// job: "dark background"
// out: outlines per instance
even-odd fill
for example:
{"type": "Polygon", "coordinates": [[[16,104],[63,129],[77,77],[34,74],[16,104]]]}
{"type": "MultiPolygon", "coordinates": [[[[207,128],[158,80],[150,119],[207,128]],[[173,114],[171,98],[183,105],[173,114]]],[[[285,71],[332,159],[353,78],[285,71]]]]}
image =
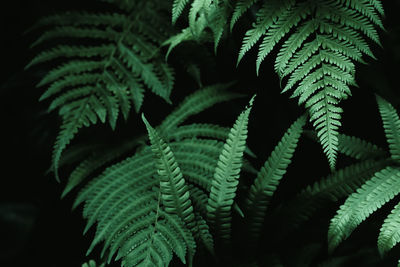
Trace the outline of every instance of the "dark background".
{"type": "MultiPolygon", "coordinates": [[[[50,175],[44,175],[51,162],[51,152],[59,124],[57,114],[46,114],[47,102],[39,103],[38,99],[44,89],[34,87],[36,83],[44,73],[39,70],[24,71],[24,67],[37,51],[28,49],[36,34],[23,34],[34,22],[44,15],[82,7],[83,1],[20,1],[15,0],[0,4],[1,34],[0,110],[1,147],[0,214],[0,266],[78,266],[90,258],[84,257],[94,232],[82,237],[84,221],[79,210],[71,213],[72,196],[60,201],[62,186],[50,175]]],[[[222,45],[218,52],[217,73],[202,78],[206,84],[214,80],[230,80],[232,76],[239,82],[235,89],[249,95],[258,94],[249,129],[249,145],[260,158],[255,164],[260,167],[289,125],[303,112],[303,108],[298,108],[296,99],[289,99],[287,94],[280,94],[279,80],[273,69],[273,55],[263,64],[260,78],[255,75],[255,51],[251,51],[236,70],[235,66],[236,56],[242,35],[241,29],[233,31],[233,42],[222,45]]],[[[372,46],[378,61],[367,58],[368,65],[358,65],[357,80],[360,88],[353,88],[353,97],[343,103],[344,110],[342,131],[385,146],[385,139],[374,97],[374,92],[384,96],[398,108],[400,104],[398,85],[400,56],[400,1],[383,1],[386,12],[385,25],[387,32],[381,32],[383,48],[372,46]]],[[[307,140],[302,140],[288,173],[280,187],[277,202],[329,172],[328,165],[319,145],[307,140]]],[[[229,126],[248,100],[240,100],[212,109],[196,119],[212,121],[229,126]]],[[[144,111],[155,125],[171,107],[151,95],[146,95],[144,111]]],[[[369,226],[360,233],[355,233],[354,242],[359,238],[365,244],[374,246],[383,214],[368,221],[369,226]]],[[[131,126],[120,121],[116,136],[143,130],[134,114],[131,126]]],[[[172,98],[175,104],[196,87],[193,82],[191,90],[175,89],[172,98]]],[[[329,219],[334,213],[334,209],[323,216],[319,231],[325,237],[329,219]]],[[[339,167],[348,164],[348,159],[339,158],[339,167]]],[[[87,8],[96,8],[94,1],[86,1],[87,8]]],[[[110,135],[109,129],[101,128],[104,137],[110,135]]],[[[394,260],[388,261],[388,266],[394,265],[394,260]]]]}

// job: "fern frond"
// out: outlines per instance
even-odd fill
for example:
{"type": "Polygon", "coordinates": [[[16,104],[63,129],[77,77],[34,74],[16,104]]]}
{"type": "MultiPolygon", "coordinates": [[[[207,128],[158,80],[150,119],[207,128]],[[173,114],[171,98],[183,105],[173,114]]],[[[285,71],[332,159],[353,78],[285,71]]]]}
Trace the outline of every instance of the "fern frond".
{"type": "Polygon", "coordinates": [[[395,110],[391,104],[382,98],[378,96],[376,96],[377,101],[379,110],[383,121],[383,124],[391,156],[395,160],[400,160],[400,120],[396,110],[395,110]]]}
{"type": "Polygon", "coordinates": [[[344,239],[348,238],[354,229],[371,214],[391,199],[400,192],[400,172],[398,168],[390,167],[386,167],[386,168],[378,172],[359,189],[349,197],[337,212],[335,216],[331,221],[328,233],[328,245],[329,251],[333,251],[344,239]]]}
{"type": "Polygon", "coordinates": [[[97,219],[98,223],[96,234],[88,253],[101,241],[105,240],[102,255],[108,250],[108,262],[112,259],[113,255],[118,251],[117,259],[122,258],[123,266],[133,266],[150,263],[164,266],[168,264],[172,257],[172,251],[185,263],[186,252],[194,256],[195,248],[195,243],[191,233],[184,225],[183,221],[175,215],[168,215],[160,205],[161,195],[157,188],[159,181],[153,178],[155,174],[153,156],[150,149],[145,149],[124,161],[109,168],[101,175],[89,183],[82,191],[75,202],[75,206],[85,200],[84,216],[89,219],[85,232],[97,219]]]}
{"type": "Polygon", "coordinates": [[[208,219],[213,230],[218,238],[225,241],[229,239],[231,234],[231,209],[233,204],[233,200],[235,196],[238,183],[239,175],[242,164],[242,159],[247,136],[247,129],[248,119],[254,97],[253,97],[250,102],[249,106],[241,113],[232,128],[221,152],[214,175],[211,186],[210,193],[207,205],[207,213],[208,219]]]}
{"type": "Polygon", "coordinates": [[[47,28],[32,46],[40,45],[51,42],[56,44],[68,40],[72,44],[55,46],[40,53],[28,64],[27,68],[38,64],[56,60],[57,65],[39,82],[38,86],[49,86],[41,97],[41,101],[50,97],[56,97],[50,105],[49,112],[57,108],[64,122],[54,148],[53,159],[53,169],[57,172],[59,162],[62,152],[82,127],[88,127],[100,121],[105,124],[106,117],[114,130],[120,113],[127,120],[133,105],[138,113],[143,102],[144,88],[149,89],[169,103],[169,98],[174,82],[174,71],[162,61],[162,56],[157,48],[166,40],[168,29],[165,22],[165,5],[156,5],[151,1],[144,1],[136,4],[138,9],[115,8],[116,14],[75,12],[44,18],[37,26],[47,28]],[[151,21],[153,28],[146,25],[147,21],[151,21]],[[83,40],[87,45],[79,45],[83,40]]]}
{"type": "Polygon", "coordinates": [[[285,173],[290,162],[296,147],[304,125],[306,121],[306,117],[302,116],[292,124],[273,151],[268,159],[258,173],[254,183],[251,185],[247,202],[248,215],[247,218],[249,222],[249,229],[251,232],[251,238],[255,238],[259,235],[268,205],[271,198],[277,188],[280,181],[285,173]]]}
{"type": "Polygon", "coordinates": [[[376,26],[383,28],[380,16],[382,5],[368,1],[336,1],[324,0],[316,2],[311,0],[298,2],[289,0],[285,1],[266,1],[257,13],[257,18],[251,29],[246,32],[238,56],[238,61],[262,38],[256,62],[256,73],[266,57],[281,41],[291,30],[295,31],[283,43],[278,52],[275,62],[275,69],[281,80],[287,77],[289,78],[282,92],[295,88],[292,97],[299,97],[299,105],[304,103],[310,114],[310,119],[318,133],[319,139],[328,158],[331,169],[335,168],[338,146],[338,134],[342,110],[338,105],[351,94],[349,86],[356,85],[354,77],[355,69],[354,61],[363,63],[362,55],[364,54],[374,57],[365,38],[371,39],[379,44],[379,38],[376,26]]]}
{"type": "Polygon", "coordinates": [[[160,179],[160,185],[161,197],[167,213],[176,214],[182,219],[191,231],[194,227],[194,218],[193,207],[190,199],[190,195],[186,184],[180,169],[176,161],[173,153],[171,149],[159,135],[155,129],[151,127],[151,126],[144,116],[142,114],[142,118],[146,126],[151,144],[153,153],[154,153],[157,163],[157,168],[160,179]]]}
{"type": "Polygon", "coordinates": [[[393,248],[396,244],[400,242],[400,203],[398,203],[392,210],[385,220],[380,230],[378,241],[378,248],[381,255],[383,255],[393,248]]]}

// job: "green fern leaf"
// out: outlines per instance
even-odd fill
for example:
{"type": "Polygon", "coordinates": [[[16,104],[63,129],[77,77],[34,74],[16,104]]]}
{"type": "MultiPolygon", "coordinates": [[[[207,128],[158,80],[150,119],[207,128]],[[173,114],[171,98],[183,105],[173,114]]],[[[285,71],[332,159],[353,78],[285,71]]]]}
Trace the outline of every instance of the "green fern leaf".
{"type": "Polygon", "coordinates": [[[389,146],[391,157],[395,160],[400,160],[400,120],[398,115],[396,111],[391,104],[382,98],[378,96],[376,96],[379,109],[383,122],[385,132],[389,146]]]}
{"type": "Polygon", "coordinates": [[[248,215],[249,227],[253,239],[259,236],[267,207],[271,198],[284,174],[290,162],[296,147],[304,125],[306,121],[306,117],[302,116],[292,124],[273,151],[268,159],[258,173],[254,183],[251,185],[247,202],[248,215]]]}
{"type": "Polygon", "coordinates": [[[399,169],[391,167],[386,167],[386,168],[378,172],[359,189],[349,197],[346,201],[340,208],[335,216],[331,221],[328,233],[328,243],[329,251],[333,251],[344,239],[348,238],[354,229],[371,214],[391,199],[400,192],[400,174],[399,169]]]}
{"type": "Polygon", "coordinates": [[[157,167],[160,180],[160,187],[162,200],[165,207],[166,212],[173,214],[177,214],[186,224],[189,229],[194,229],[194,218],[193,207],[191,203],[190,196],[188,189],[182,174],[171,149],[159,135],[151,126],[144,116],[143,114],[142,117],[147,129],[153,152],[157,160],[157,167]]]}
{"type": "Polygon", "coordinates": [[[230,132],[219,158],[211,186],[210,193],[207,205],[207,214],[212,228],[218,238],[225,241],[230,238],[231,224],[231,210],[236,192],[240,170],[241,169],[243,152],[244,152],[247,135],[247,129],[248,119],[254,97],[253,97],[245,111],[242,112],[236,121],[230,132]]]}
{"type": "Polygon", "coordinates": [[[356,85],[354,77],[355,69],[354,61],[363,62],[362,53],[374,57],[364,37],[365,36],[379,44],[379,38],[376,26],[383,28],[380,16],[382,8],[378,1],[336,1],[324,0],[316,2],[311,0],[298,2],[297,1],[268,1],[258,10],[256,21],[251,29],[246,32],[238,57],[238,63],[248,51],[263,37],[259,50],[256,62],[257,74],[261,64],[267,56],[293,28],[294,32],[287,38],[279,50],[275,63],[275,69],[281,80],[287,77],[289,78],[282,92],[295,88],[292,97],[299,97],[299,105],[304,103],[310,114],[310,119],[318,133],[319,139],[328,158],[331,169],[335,168],[338,146],[338,133],[342,110],[338,105],[351,94],[349,86],[356,85]]]}
{"type": "Polygon", "coordinates": [[[379,251],[382,256],[395,246],[396,244],[400,242],[400,230],[399,232],[400,226],[400,204],[398,203],[387,217],[384,222],[380,230],[380,233],[378,239],[378,247],[379,251]]]}

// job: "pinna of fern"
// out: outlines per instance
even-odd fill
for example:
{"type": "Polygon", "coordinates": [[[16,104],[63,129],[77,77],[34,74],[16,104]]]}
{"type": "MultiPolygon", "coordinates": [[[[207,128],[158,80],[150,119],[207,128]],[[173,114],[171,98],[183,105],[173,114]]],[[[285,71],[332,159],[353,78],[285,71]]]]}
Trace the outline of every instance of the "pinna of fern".
{"type": "MultiPolygon", "coordinates": [[[[400,193],[400,170],[398,166],[399,146],[398,141],[400,137],[400,120],[398,114],[391,104],[377,95],[377,102],[382,119],[387,141],[389,145],[390,156],[387,164],[370,176],[370,179],[366,180],[359,188],[348,197],[332,219],[329,227],[328,236],[328,246],[330,253],[357,228],[359,224],[369,217],[373,213],[400,193]]],[[[378,247],[379,251],[382,256],[400,242],[399,205],[396,205],[392,210],[385,220],[380,230],[378,241],[378,247]]]]}
{"type": "Polygon", "coordinates": [[[54,147],[53,158],[53,167],[58,178],[57,170],[61,155],[63,151],[82,127],[87,127],[99,122],[103,123],[107,121],[114,130],[120,113],[127,120],[133,106],[138,113],[143,103],[145,89],[148,89],[170,103],[170,95],[174,82],[174,70],[163,61],[163,56],[159,50],[160,45],[168,36],[172,29],[165,21],[165,5],[150,1],[138,0],[127,6],[111,3],[117,5],[115,13],[99,13],[73,12],[43,18],[34,28],[45,28],[44,32],[32,46],[36,46],[48,43],[57,45],[38,54],[27,67],[52,61],[56,64],[41,81],[38,85],[48,87],[39,100],[43,100],[53,97],[48,111],[58,109],[62,120],[61,128],[54,147]],[[151,20],[152,27],[148,26],[151,20]]]}
{"type": "Polygon", "coordinates": [[[270,201],[286,171],[290,163],[303,129],[306,122],[306,116],[303,115],[293,123],[276,146],[257,174],[256,178],[250,188],[246,202],[246,207],[245,211],[246,215],[246,222],[249,235],[250,245],[254,246],[257,245],[257,241],[261,234],[263,224],[268,206],[270,201]]]}

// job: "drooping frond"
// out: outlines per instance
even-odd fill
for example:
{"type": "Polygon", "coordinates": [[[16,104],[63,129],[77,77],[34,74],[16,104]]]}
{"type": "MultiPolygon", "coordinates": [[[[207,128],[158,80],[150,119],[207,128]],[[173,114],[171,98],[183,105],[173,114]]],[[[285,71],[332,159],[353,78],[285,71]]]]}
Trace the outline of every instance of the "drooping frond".
{"type": "Polygon", "coordinates": [[[63,122],[54,148],[53,159],[53,167],[57,174],[58,164],[63,151],[82,127],[86,127],[95,124],[99,121],[104,124],[106,119],[114,130],[120,113],[126,120],[131,112],[132,105],[138,113],[143,102],[145,89],[148,89],[168,102],[174,82],[174,72],[163,60],[163,56],[159,51],[160,44],[165,41],[171,30],[164,21],[170,21],[165,15],[165,6],[157,4],[153,1],[135,1],[135,8],[130,8],[113,7],[117,13],[97,13],[75,12],[47,17],[38,23],[38,27],[46,27],[46,31],[41,35],[33,45],[68,43],[54,46],[38,54],[27,67],[48,62],[55,62],[55,66],[45,75],[38,85],[47,87],[40,100],[53,97],[48,111],[58,109],[63,122]],[[153,27],[147,26],[149,22],[153,27]]]}
{"type": "Polygon", "coordinates": [[[247,202],[247,217],[249,229],[251,233],[251,238],[253,239],[259,236],[269,202],[271,198],[278,186],[290,162],[295,150],[304,125],[306,121],[306,116],[303,116],[294,122],[284,135],[281,140],[272,152],[270,156],[258,173],[254,183],[251,185],[247,202]]]}
{"type": "Polygon", "coordinates": [[[167,132],[173,129],[178,126],[188,118],[193,115],[197,114],[206,109],[216,104],[221,102],[228,101],[241,96],[242,95],[226,91],[225,89],[230,87],[231,83],[226,84],[216,84],[197,91],[184,99],[180,105],[171,113],[165,118],[161,124],[158,129],[162,132],[167,132]]]}
{"type": "Polygon", "coordinates": [[[377,96],[377,101],[380,113],[383,121],[383,125],[385,132],[390,151],[391,157],[395,160],[400,160],[400,120],[396,110],[394,109],[392,105],[381,97],[377,96]]]}
{"type": "Polygon", "coordinates": [[[161,198],[165,207],[166,212],[173,214],[177,214],[185,223],[188,228],[189,229],[193,230],[195,226],[193,208],[190,198],[190,194],[180,169],[175,159],[174,155],[169,146],[159,135],[155,129],[151,127],[151,126],[144,116],[142,114],[142,118],[146,126],[151,144],[152,150],[155,156],[157,163],[157,170],[160,180],[160,186],[161,198]]]}
{"type": "Polygon", "coordinates": [[[381,255],[385,254],[397,244],[400,242],[400,203],[398,203],[387,217],[384,222],[380,230],[378,241],[378,248],[381,255]]]}
{"type": "Polygon", "coordinates": [[[383,27],[380,16],[382,9],[379,1],[334,1],[327,0],[315,1],[311,0],[301,1],[287,0],[283,1],[266,1],[257,13],[257,18],[251,29],[246,32],[238,58],[238,63],[248,51],[261,39],[256,64],[257,74],[263,61],[279,43],[283,42],[278,52],[275,63],[275,69],[281,79],[288,78],[283,91],[294,89],[292,97],[299,97],[299,104],[304,104],[310,114],[310,120],[316,129],[318,137],[328,158],[331,169],[335,167],[339,143],[338,138],[342,110],[339,106],[341,101],[351,95],[349,85],[355,85],[354,75],[355,71],[354,62],[364,62],[362,58],[364,54],[374,57],[365,39],[370,39],[379,44],[379,38],[376,27],[383,27]],[[288,38],[284,37],[292,32],[288,38]]]}
{"type": "Polygon", "coordinates": [[[371,179],[364,183],[362,187],[348,197],[344,204],[340,208],[335,216],[331,221],[328,233],[328,245],[329,251],[333,251],[340,243],[340,242],[349,237],[349,236],[356,227],[370,215],[400,192],[400,170],[396,167],[386,167],[386,168],[375,173],[371,179]]]}
{"type": "Polygon", "coordinates": [[[241,113],[231,129],[223,148],[220,154],[211,185],[210,193],[207,205],[207,215],[211,227],[219,240],[225,241],[229,240],[231,233],[231,211],[237,188],[239,181],[239,177],[242,164],[242,159],[247,137],[247,131],[248,119],[254,97],[253,97],[250,102],[249,106],[241,113]]]}

